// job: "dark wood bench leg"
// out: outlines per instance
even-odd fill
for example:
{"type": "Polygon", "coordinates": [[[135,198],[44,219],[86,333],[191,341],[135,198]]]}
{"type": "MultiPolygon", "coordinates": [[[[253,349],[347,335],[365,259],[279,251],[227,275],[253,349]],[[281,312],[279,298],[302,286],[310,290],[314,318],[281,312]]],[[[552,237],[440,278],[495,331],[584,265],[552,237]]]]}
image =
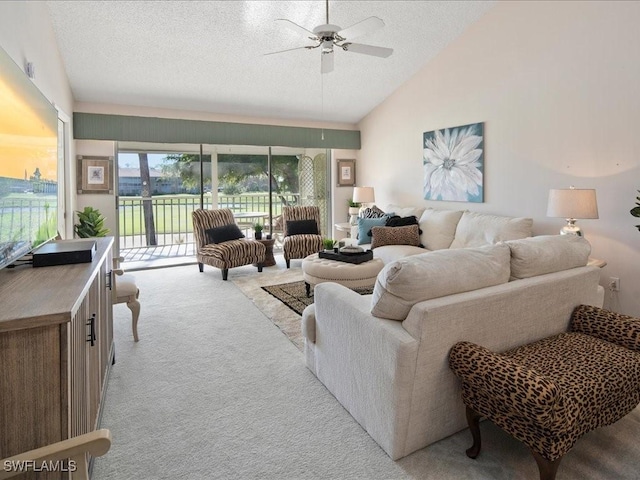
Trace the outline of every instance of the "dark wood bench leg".
{"type": "Polygon", "coordinates": [[[550,461],[543,457],[538,453],[532,450],[531,451],[533,456],[539,468],[540,480],[555,480],[556,474],[560,463],[563,457],[561,457],[553,461],[550,461]]]}
{"type": "Polygon", "coordinates": [[[305,282],[305,286],[306,296],[309,297],[310,297],[310,284],[307,282],[305,282]]]}
{"type": "Polygon", "coordinates": [[[481,415],[476,412],[472,409],[466,406],[466,416],[467,420],[473,440],[473,444],[470,448],[466,450],[466,455],[470,458],[475,459],[479,455],[481,448],[481,435],[479,425],[481,415]]]}

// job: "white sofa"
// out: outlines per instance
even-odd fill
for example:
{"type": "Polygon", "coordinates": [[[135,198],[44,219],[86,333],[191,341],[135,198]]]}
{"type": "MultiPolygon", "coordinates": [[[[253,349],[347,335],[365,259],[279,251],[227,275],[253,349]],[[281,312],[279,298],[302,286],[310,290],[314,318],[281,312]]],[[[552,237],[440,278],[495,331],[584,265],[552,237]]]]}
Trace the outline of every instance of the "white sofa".
{"type": "Polygon", "coordinates": [[[457,341],[467,340],[500,351],[537,340],[566,330],[572,309],[579,304],[599,305],[599,268],[586,266],[590,250],[589,244],[583,238],[554,235],[514,240],[487,246],[443,250],[413,255],[388,263],[378,276],[373,295],[362,296],[338,284],[324,283],[315,286],[315,303],[303,311],[302,325],[307,366],[393,460],[398,459],[465,428],[466,422],[458,382],[448,367],[448,351],[457,341]]]}
{"type": "MultiPolygon", "coordinates": [[[[441,249],[454,248],[476,247],[489,244],[494,244],[500,241],[514,240],[531,236],[533,220],[529,218],[522,218],[492,215],[468,211],[438,209],[418,207],[402,207],[395,205],[389,205],[385,210],[401,217],[415,216],[419,223],[421,247],[409,245],[388,245],[373,249],[374,256],[381,259],[386,264],[404,257],[441,249]]],[[[362,249],[368,250],[372,244],[361,244],[362,249]]],[[[355,240],[358,230],[356,226],[351,235],[355,240]]]]}

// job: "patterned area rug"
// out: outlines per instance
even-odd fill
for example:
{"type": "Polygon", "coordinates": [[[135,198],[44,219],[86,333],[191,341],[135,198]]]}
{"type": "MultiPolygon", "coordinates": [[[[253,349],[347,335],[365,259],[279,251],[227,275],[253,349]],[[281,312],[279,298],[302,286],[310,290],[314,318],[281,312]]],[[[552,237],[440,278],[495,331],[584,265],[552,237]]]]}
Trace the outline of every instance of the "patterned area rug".
{"type": "MultiPolygon", "coordinates": [[[[305,307],[313,303],[313,289],[311,292],[311,296],[307,298],[304,280],[289,283],[267,286],[263,286],[262,289],[269,293],[299,315],[301,315],[305,307]]],[[[362,295],[372,294],[374,288],[369,287],[365,288],[355,288],[353,290],[362,295]]]]}

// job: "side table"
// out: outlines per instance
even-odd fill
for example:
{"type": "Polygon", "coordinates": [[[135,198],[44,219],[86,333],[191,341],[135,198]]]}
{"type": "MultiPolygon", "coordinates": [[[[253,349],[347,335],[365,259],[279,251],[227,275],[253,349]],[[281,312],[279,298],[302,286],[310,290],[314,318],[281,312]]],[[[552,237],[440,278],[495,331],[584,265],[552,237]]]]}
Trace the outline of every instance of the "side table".
{"type": "MultiPolygon", "coordinates": [[[[264,245],[266,249],[265,254],[265,260],[263,264],[264,267],[267,267],[276,265],[276,261],[274,257],[273,251],[273,247],[275,242],[275,237],[270,239],[264,239],[256,240],[264,245]]],[[[255,263],[254,266],[258,266],[255,263]]]]}
{"type": "Polygon", "coordinates": [[[352,226],[349,222],[345,222],[343,223],[336,223],[334,226],[336,230],[342,232],[346,233],[346,237],[349,238],[351,237],[351,233],[353,225],[352,226]]]}

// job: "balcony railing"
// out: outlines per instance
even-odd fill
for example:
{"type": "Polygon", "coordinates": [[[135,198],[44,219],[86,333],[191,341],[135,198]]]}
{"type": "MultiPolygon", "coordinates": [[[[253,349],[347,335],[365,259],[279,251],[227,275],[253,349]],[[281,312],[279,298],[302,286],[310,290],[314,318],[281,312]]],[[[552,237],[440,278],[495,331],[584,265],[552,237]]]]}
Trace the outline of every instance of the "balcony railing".
{"type": "MultiPolygon", "coordinates": [[[[126,250],[153,247],[182,245],[194,243],[192,220],[192,212],[200,207],[200,195],[176,195],[174,196],[158,196],[146,201],[141,197],[119,197],[119,236],[121,253],[126,256],[126,250]],[[145,227],[143,201],[151,202],[155,229],[155,245],[148,245],[145,227]]],[[[268,215],[269,209],[269,195],[265,194],[219,195],[217,208],[230,208],[234,213],[261,212],[268,215]]],[[[273,194],[273,217],[280,215],[284,204],[296,204],[299,198],[299,194],[273,194]]],[[[212,208],[212,195],[204,195],[204,208],[212,208]]],[[[245,235],[250,235],[250,223],[240,224],[245,230],[245,235]]],[[[179,255],[190,254],[191,249],[175,249],[175,251],[187,252],[179,255]]],[[[264,231],[268,233],[268,227],[264,231]]]]}

